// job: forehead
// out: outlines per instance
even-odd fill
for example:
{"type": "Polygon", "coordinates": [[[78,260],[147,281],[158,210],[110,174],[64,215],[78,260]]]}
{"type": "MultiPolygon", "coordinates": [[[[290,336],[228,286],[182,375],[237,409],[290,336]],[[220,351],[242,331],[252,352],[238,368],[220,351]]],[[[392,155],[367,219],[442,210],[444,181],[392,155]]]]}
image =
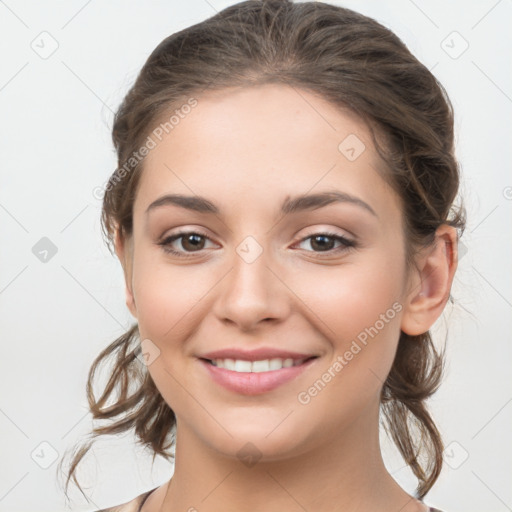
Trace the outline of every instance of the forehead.
{"type": "Polygon", "coordinates": [[[166,193],[196,194],[216,198],[215,203],[249,207],[263,202],[280,204],[285,196],[332,190],[338,190],[363,197],[365,201],[376,204],[377,209],[396,199],[393,192],[382,178],[378,170],[381,163],[373,146],[370,133],[362,120],[349,110],[343,110],[311,92],[286,85],[267,84],[262,86],[226,89],[197,96],[197,104],[173,118],[173,124],[165,124],[176,109],[162,117],[159,132],[152,131],[155,146],[146,157],[136,202],[140,208],[147,205],[159,195],[166,193]]]}

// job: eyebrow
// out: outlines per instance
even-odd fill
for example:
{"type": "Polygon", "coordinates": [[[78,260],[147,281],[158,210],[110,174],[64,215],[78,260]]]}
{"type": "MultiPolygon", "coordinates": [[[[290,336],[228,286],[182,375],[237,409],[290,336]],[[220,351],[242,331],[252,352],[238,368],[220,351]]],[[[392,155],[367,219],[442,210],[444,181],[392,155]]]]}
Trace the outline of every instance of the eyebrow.
{"type": "MultiPolygon", "coordinates": [[[[349,203],[360,207],[366,210],[376,217],[378,216],[372,207],[367,203],[359,198],[344,192],[323,192],[319,193],[285,198],[281,206],[281,212],[286,215],[308,210],[314,210],[335,203],[349,203]]],[[[204,197],[198,196],[187,196],[179,194],[168,194],[159,198],[150,204],[146,210],[146,214],[158,207],[169,205],[173,205],[196,212],[210,214],[219,214],[220,210],[216,205],[204,197]]]]}

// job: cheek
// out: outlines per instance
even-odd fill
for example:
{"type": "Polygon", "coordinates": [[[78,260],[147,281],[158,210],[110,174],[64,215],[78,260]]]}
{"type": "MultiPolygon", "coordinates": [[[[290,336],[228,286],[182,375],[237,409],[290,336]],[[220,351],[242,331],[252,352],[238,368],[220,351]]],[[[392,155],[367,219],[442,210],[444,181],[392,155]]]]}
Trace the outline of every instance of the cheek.
{"type": "MultiPolygon", "coordinates": [[[[328,341],[332,352],[330,362],[318,370],[322,373],[330,369],[335,378],[325,375],[325,383],[329,379],[328,389],[316,403],[319,410],[331,400],[342,401],[347,409],[360,406],[369,400],[375,399],[392,366],[400,334],[402,288],[403,284],[400,254],[389,255],[381,253],[378,257],[352,264],[322,269],[310,274],[302,273],[294,281],[298,296],[306,298],[305,303],[312,312],[311,319],[328,341]],[[331,366],[337,362],[336,367],[331,366]]],[[[324,380],[320,372],[316,377],[324,380]]]]}
{"type": "Polygon", "coordinates": [[[142,253],[135,259],[133,273],[133,288],[137,311],[137,317],[141,334],[149,339],[163,340],[168,337],[181,338],[189,330],[189,325],[195,318],[197,310],[211,285],[208,286],[207,269],[194,270],[192,266],[167,265],[150,254],[146,255],[142,253]]]}
{"type": "Polygon", "coordinates": [[[392,267],[347,267],[324,277],[317,275],[312,279],[301,278],[302,288],[298,295],[308,297],[307,304],[317,318],[314,325],[320,327],[332,350],[331,359],[321,366],[297,398],[311,417],[323,417],[323,428],[336,430],[345,420],[357,418],[363,409],[378,402],[380,391],[392,366],[400,334],[401,302],[399,274],[393,272],[392,267]],[[385,268],[390,272],[381,271],[385,268]]]}
{"type": "Polygon", "coordinates": [[[391,323],[398,323],[397,312],[398,307],[392,308],[393,304],[401,301],[401,282],[396,272],[388,265],[371,267],[367,265],[348,265],[337,270],[333,268],[326,272],[303,273],[295,278],[293,286],[297,291],[297,295],[304,298],[305,303],[324,325],[326,333],[330,333],[327,337],[332,339],[347,340],[355,337],[362,331],[372,326],[391,309],[386,318],[391,323]]]}
{"type": "MultiPolygon", "coordinates": [[[[192,266],[167,265],[150,254],[145,254],[141,251],[134,262],[133,275],[133,287],[137,310],[137,317],[141,340],[150,339],[158,348],[158,355],[149,366],[148,370],[155,384],[165,401],[177,415],[186,417],[191,406],[190,397],[183,390],[194,389],[194,382],[189,382],[189,372],[187,366],[193,361],[187,357],[187,340],[191,339],[198,326],[207,303],[207,292],[214,284],[206,269],[192,271],[192,266]]],[[[194,413],[200,416],[201,410],[194,413]]]]}

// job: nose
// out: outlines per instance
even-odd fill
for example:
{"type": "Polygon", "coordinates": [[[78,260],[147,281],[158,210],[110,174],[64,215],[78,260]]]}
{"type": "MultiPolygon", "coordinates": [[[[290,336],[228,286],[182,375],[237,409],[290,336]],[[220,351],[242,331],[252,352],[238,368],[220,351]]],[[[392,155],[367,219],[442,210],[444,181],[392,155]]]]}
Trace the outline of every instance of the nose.
{"type": "Polygon", "coordinates": [[[251,331],[268,322],[279,323],[288,315],[290,308],[290,291],[279,274],[282,274],[268,256],[269,251],[265,250],[253,261],[238,253],[234,255],[232,268],[220,284],[219,294],[213,308],[214,313],[221,322],[233,324],[241,331],[251,331]]]}

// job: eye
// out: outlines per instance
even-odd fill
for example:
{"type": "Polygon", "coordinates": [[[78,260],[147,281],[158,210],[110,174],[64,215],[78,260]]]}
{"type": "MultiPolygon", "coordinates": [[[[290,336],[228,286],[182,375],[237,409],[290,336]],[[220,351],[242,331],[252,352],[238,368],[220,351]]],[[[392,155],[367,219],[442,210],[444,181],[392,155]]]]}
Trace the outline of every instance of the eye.
{"type": "MultiPolygon", "coordinates": [[[[163,249],[167,253],[180,257],[192,257],[194,252],[199,252],[205,249],[205,241],[211,241],[209,237],[199,232],[193,231],[182,231],[166,237],[158,243],[163,249]],[[180,245],[183,250],[177,250],[176,245],[180,245]]],[[[302,239],[298,244],[301,244],[308,241],[313,250],[307,252],[326,253],[338,253],[356,247],[356,242],[336,233],[326,232],[316,233],[302,239]],[[338,247],[332,247],[338,242],[338,247]]]]}
{"type": "Polygon", "coordinates": [[[211,241],[210,238],[203,234],[195,231],[182,231],[166,237],[157,244],[163,247],[164,251],[179,257],[189,257],[194,255],[188,253],[200,252],[204,249],[205,241],[207,240],[211,241]],[[177,245],[181,245],[185,252],[177,250],[175,242],[181,240],[177,245]]]}
{"type": "Polygon", "coordinates": [[[347,250],[347,249],[356,247],[356,242],[336,233],[323,232],[321,233],[316,233],[302,239],[299,243],[303,243],[308,241],[313,250],[307,252],[336,253],[347,250]],[[337,247],[332,247],[337,241],[340,245],[337,247]]]}

